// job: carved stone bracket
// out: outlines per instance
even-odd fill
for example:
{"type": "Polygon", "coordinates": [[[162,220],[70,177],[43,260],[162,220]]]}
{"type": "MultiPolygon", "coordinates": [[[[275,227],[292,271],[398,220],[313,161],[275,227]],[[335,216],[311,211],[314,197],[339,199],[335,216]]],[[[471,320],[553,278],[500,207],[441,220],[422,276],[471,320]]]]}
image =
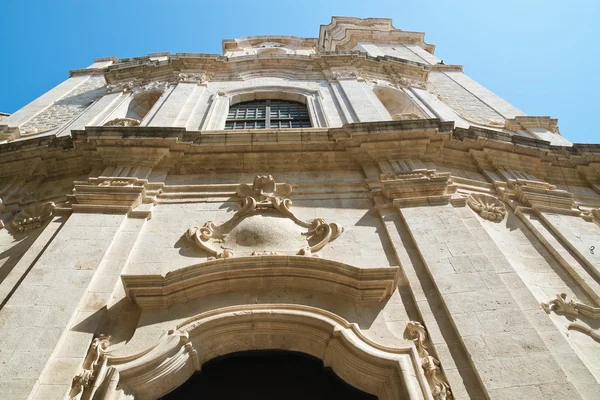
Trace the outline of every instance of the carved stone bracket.
{"type": "Polygon", "coordinates": [[[483,218],[489,220],[497,222],[502,221],[506,213],[506,209],[503,203],[499,200],[489,195],[478,193],[474,193],[469,195],[467,202],[468,205],[483,218]]]}
{"type": "Polygon", "coordinates": [[[55,204],[52,202],[46,202],[44,203],[35,204],[27,206],[23,209],[11,219],[8,226],[13,231],[21,233],[36,229],[40,227],[54,215],[55,204]]]}
{"type": "Polygon", "coordinates": [[[415,344],[418,354],[421,359],[421,365],[430,387],[435,400],[449,400],[453,398],[449,385],[443,374],[439,360],[430,355],[425,346],[425,342],[427,339],[427,334],[425,328],[420,322],[414,321],[409,321],[406,326],[408,338],[412,340],[415,344]]]}
{"type": "MultiPolygon", "coordinates": [[[[564,315],[573,319],[581,317],[596,321],[600,321],[600,307],[593,307],[571,300],[567,301],[567,297],[566,293],[561,293],[556,295],[556,298],[551,300],[546,303],[541,303],[542,308],[548,313],[553,312],[564,315]]],[[[566,327],[570,330],[577,330],[591,337],[600,343],[600,330],[596,330],[580,322],[573,322],[566,327]]]]}
{"type": "MultiPolygon", "coordinates": [[[[238,196],[242,198],[241,207],[229,220],[220,225],[209,221],[200,226],[195,226],[188,229],[185,236],[196,245],[210,254],[212,258],[229,258],[233,256],[233,247],[241,243],[235,238],[241,238],[246,229],[251,236],[255,246],[276,245],[273,241],[261,242],[261,234],[265,231],[289,233],[289,246],[296,244],[301,247],[295,250],[295,254],[310,256],[314,255],[330,242],[336,239],[343,231],[343,227],[335,223],[327,223],[323,218],[317,218],[310,221],[304,221],[295,216],[290,209],[292,202],[288,197],[292,191],[291,186],[286,184],[275,184],[273,176],[256,176],[252,186],[243,184],[238,187],[236,192],[238,196]],[[272,211],[276,211],[276,217],[283,217],[291,221],[298,227],[306,229],[299,236],[295,235],[290,226],[283,224],[276,219],[261,221],[256,220],[256,225],[252,224],[240,233],[238,227],[245,219],[259,215],[272,216],[272,211]]],[[[275,252],[282,249],[273,249],[255,248],[253,252],[275,252]]],[[[282,236],[281,241],[286,241],[282,236]]]]}

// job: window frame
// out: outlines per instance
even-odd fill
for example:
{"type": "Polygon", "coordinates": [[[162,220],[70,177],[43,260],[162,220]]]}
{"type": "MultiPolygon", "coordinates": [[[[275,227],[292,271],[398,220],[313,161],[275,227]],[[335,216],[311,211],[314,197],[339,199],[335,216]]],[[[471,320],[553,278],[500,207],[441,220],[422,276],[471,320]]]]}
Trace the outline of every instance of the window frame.
{"type": "MultiPolygon", "coordinates": [[[[248,130],[271,129],[293,129],[312,128],[313,124],[308,106],[305,103],[297,101],[273,98],[257,99],[241,102],[231,105],[227,113],[224,130],[229,130],[250,129],[248,130]],[[241,108],[236,109],[236,117],[230,119],[231,108],[245,103],[257,103],[255,109],[259,111],[260,103],[264,103],[264,118],[260,118],[256,115],[260,114],[256,112],[254,118],[237,118],[238,113],[241,108]],[[279,116],[274,118],[272,114],[273,110],[281,110],[286,103],[288,107],[293,106],[302,112],[302,118],[293,119],[279,116]],[[308,124],[308,126],[293,127],[291,123],[295,121],[301,124],[308,124]],[[281,122],[289,122],[290,127],[281,127],[281,122]],[[236,123],[244,122],[244,128],[237,128],[236,123]],[[254,127],[246,127],[245,122],[253,122],[254,127]],[[264,121],[264,127],[258,127],[259,123],[264,121]],[[277,126],[273,126],[273,122],[277,122],[277,126]],[[276,107],[278,102],[281,107],[276,107]],[[231,127],[227,126],[231,123],[231,127]]],[[[247,107],[245,110],[251,109],[247,107]]]]}

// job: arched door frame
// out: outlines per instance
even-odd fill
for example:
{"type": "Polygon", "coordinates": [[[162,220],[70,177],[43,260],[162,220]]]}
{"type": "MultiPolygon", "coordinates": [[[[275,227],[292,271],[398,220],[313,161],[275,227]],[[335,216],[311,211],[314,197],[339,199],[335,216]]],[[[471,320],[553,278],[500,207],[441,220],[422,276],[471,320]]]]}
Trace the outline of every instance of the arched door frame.
{"type": "Polygon", "coordinates": [[[149,400],[159,398],[182,384],[207,361],[216,357],[236,352],[254,350],[286,350],[302,352],[321,359],[326,367],[330,367],[341,378],[354,387],[377,396],[380,400],[397,399],[432,399],[431,392],[421,368],[420,358],[414,345],[410,344],[403,348],[391,348],[375,343],[364,335],[358,326],[326,310],[302,305],[266,304],[226,307],[202,313],[185,321],[171,330],[154,345],[142,352],[125,356],[113,356],[107,338],[96,338],[90,350],[88,369],[76,377],[71,395],[71,399],[116,400],[149,400]]]}

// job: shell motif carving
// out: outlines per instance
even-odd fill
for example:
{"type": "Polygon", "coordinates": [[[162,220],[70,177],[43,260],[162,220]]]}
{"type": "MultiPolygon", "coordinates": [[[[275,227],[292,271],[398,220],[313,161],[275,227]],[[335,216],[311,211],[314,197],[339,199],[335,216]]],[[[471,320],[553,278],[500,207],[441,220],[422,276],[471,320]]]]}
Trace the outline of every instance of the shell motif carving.
{"type": "Polygon", "coordinates": [[[25,207],[22,211],[15,215],[10,222],[10,227],[17,232],[25,232],[36,229],[40,227],[53,216],[55,207],[54,202],[46,202],[44,203],[36,204],[25,207]]]}
{"type": "Polygon", "coordinates": [[[491,196],[479,193],[475,193],[470,195],[467,200],[467,204],[484,219],[487,219],[492,221],[499,222],[503,220],[506,213],[506,209],[503,203],[497,199],[491,196]]]}
{"type": "MultiPolygon", "coordinates": [[[[288,197],[293,190],[289,184],[276,184],[273,178],[270,174],[269,176],[256,176],[252,186],[243,184],[238,187],[236,192],[238,196],[242,198],[240,209],[227,221],[220,225],[209,221],[200,226],[195,226],[188,229],[185,236],[193,243],[210,254],[212,258],[229,258],[234,255],[231,246],[237,243],[231,243],[231,238],[236,236],[231,233],[243,220],[262,213],[266,214],[274,211],[281,217],[291,220],[295,225],[305,229],[301,234],[303,244],[300,249],[294,250],[297,255],[311,256],[321,250],[325,245],[339,237],[343,231],[343,227],[335,223],[327,223],[323,218],[317,218],[310,221],[304,221],[295,216],[290,209],[292,202],[288,197]]],[[[251,254],[256,255],[264,255],[276,253],[266,249],[257,249],[251,254]]],[[[269,229],[267,226],[260,229],[269,229]]]]}

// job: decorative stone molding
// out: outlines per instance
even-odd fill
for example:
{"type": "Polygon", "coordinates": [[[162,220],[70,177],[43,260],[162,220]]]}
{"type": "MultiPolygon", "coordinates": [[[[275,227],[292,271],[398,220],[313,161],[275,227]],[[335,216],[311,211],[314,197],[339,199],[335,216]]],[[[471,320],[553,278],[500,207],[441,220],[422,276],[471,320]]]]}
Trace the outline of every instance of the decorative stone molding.
{"type": "Polygon", "coordinates": [[[505,122],[504,128],[513,132],[517,132],[520,130],[526,130],[530,128],[546,129],[557,134],[558,130],[557,126],[558,120],[545,116],[517,116],[512,119],[507,119],[505,122]]]}
{"type": "Polygon", "coordinates": [[[141,122],[137,119],[129,118],[117,118],[112,120],[111,120],[103,124],[103,126],[114,127],[128,127],[139,126],[141,122]]]}
{"type": "Polygon", "coordinates": [[[503,220],[506,214],[506,208],[502,202],[492,196],[480,193],[471,193],[467,199],[467,204],[484,219],[499,222],[503,220]]]}
{"type": "Polygon", "coordinates": [[[420,322],[414,321],[409,321],[406,326],[408,338],[412,340],[415,344],[419,357],[421,357],[421,366],[427,379],[435,400],[449,400],[453,398],[449,385],[443,374],[439,360],[438,360],[430,355],[425,346],[425,342],[427,339],[427,334],[425,328],[420,322]]]}
{"type": "Polygon", "coordinates": [[[133,88],[142,85],[143,79],[139,78],[135,78],[130,80],[106,85],[106,93],[130,92],[133,88]]]}
{"type": "Polygon", "coordinates": [[[150,218],[150,209],[152,205],[155,193],[148,188],[148,180],[131,177],[110,177],[102,176],[97,178],[89,178],[88,181],[75,181],[74,184],[73,194],[76,201],[72,206],[73,211],[86,212],[98,212],[127,213],[130,217],[150,218]]]}
{"type": "Polygon", "coordinates": [[[72,400],[81,399],[86,391],[88,392],[93,389],[95,381],[101,376],[101,373],[106,361],[106,355],[110,345],[111,336],[101,334],[93,340],[83,363],[83,371],[78,374],[73,378],[69,398],[72,400]]]}
{"type": "Polygon", "coordinates": [[[395,114],[391,116],[392,118],[392,120],[416,120],[421,119],[423,118],[419,115],[414,113],[404,113],[400,114],[395,114]]]}
{"type": "Polygon", "coordinates": [[[181,323],[174,329],[170,330],[152,347],[135,354],[127,354],[127,346],[120,349],[118,356],[110,351],[106,352],[103,364],[93,384],[84,389],[82,398],[98,400],[112,399],[127,395],[129,399],[157,399],[184,383],[194,372],[200,370],[202,364],[216,357],[241,351],[260,350],[285,350],[302,352],[319,358],[341,378],[358,389],[376,395],[380,400],[424,398],[430,398],[427,380],[419,368],[419,360],[413,346],[402,348],[387,347],[372,341],[363,334],[359,327],[328,311],[303,305],[264,304],[227,307],[202,313],[181,323]]]}
{"type": "MultiPolygon", "coordinates": [[[[567,297],[566,293],[561,293],[556,295],[556,298],[545,303],[541,303],[542,308],[548,313],[553,312],[564,315],[572,319],[583,317],[595,321],[600,321],[600,307],[593,307],[571,300],[567,301],[567,297]]],[[[600,330],[591,328],[586,324],[579,322],[572,322],[567,327],[568,330],[577,330],[591,337],[600,343],[600,330]]]]}
{"type": "Polygon", "coordinates": [[[236,291],[251,290],[259,288],[301,290],[307,290],[328,293],[345,298],[355,303],[382,301],[390,296],[397,286],[399,277],[399,267],[390,267],[362,269],[338,262],[313,257],[270,255],[215,260],[193,265],[170,272],[165,275],[121,275],[125,291],[129,299],[143,309],[168,308],[208,294],[225,293],[235,289],[236,291]]]}
{"type": "Polygon", "coordinates": [[[326,245],[340,236],[344,228],[335,223],[327,223],[323,218],[317,218],[311,221],[304,221],[296,217],[290,209],[292,202],[288,197],[293,190],[289,184],[276,184],[272,176],[259,176],[255,178],[252,186],[241,184],[236,191],[237,196],[242,198],[241,207],[229,220],[220,225],[213,224],[210,220],[200,227],[196,226],[189,228],[186,233],[186,238],[210,255],[209,259],[233,257],[233,247],[241,248],[246,247],[252,250],[247,254],[258,251],[291,252],[300,255],[313,256],[326,245]],[[285,223],[281,220],[281,216],[293,222],[296,227],[285,223]],[[275,246],[279,248],[255,248],[258,246],[275,246]],[[257,219],[258,215],[263,215],[267,218],[257,219]],[[295,245],[300,247],[294,249],[295,245]]]}
{"type": "Polygon", "coordinates": [[[130,91],[135,95],[137,95],[149,92],[163,92],[169,87],[169,83],[164,81],[152,81],[142,85],[134,86],[130,91]]]}
{"type": "Polygon", "coordinates": [[[332,72],[331,70],[330,78],[334,80],[363,80],[363,79],[359,72],[355,70],[333,70],[332,72]]]}
{"type": "Polygon", "coordinates": [[[574,199],[573,193],[556,189],[556,186],[543,182],[520,179],[508,182],[508,188],[512,190],[512,196],[521,204],[526,207],[530,207],[536,211],[543,211],[576,215],[582,213],[576,209],[576,203],[574,199]]]}
{"type": "Polygon", "coordinates": [[[136,78],[125,81],[106,85],[106,93],[117,93],[121,92],[126,93],[131,92],[137,94],[146,92],[151,91],[163,91],[169,86],[168,82],[160,81],[154,81],[146,82],[141,78],[136,78]]]}
{"type": "Polygon", "coordinates": [[[177,81],[184,83],[196,83],[198,84],[206,82],[208,79],[206,74],[202,73],[179,73],[177,77],[177,81]]]}
{"type": "Polygon", "coordinates": [[[23,209],[10,220],[9,224],[9,228],[15,232],[22,233],[39,228],[46,222],[51,219],[54,214],[55,203],[51,202],[46,202],[44,203],[35,204],[27,206],[23,209]]]}
{"type": "Polygon", "coordinates": [[[449,172],[438,172],[434,170],[427,170],[423,169],[387,174],[381,174],[380,178],[382,194],[387,198],[393,200],[395,206],[399,207],[432,204],[441,204],[449,202],[452,194],[456,192],[456,185],[452,184],[450,179],[451,175],[449,172]]]}

